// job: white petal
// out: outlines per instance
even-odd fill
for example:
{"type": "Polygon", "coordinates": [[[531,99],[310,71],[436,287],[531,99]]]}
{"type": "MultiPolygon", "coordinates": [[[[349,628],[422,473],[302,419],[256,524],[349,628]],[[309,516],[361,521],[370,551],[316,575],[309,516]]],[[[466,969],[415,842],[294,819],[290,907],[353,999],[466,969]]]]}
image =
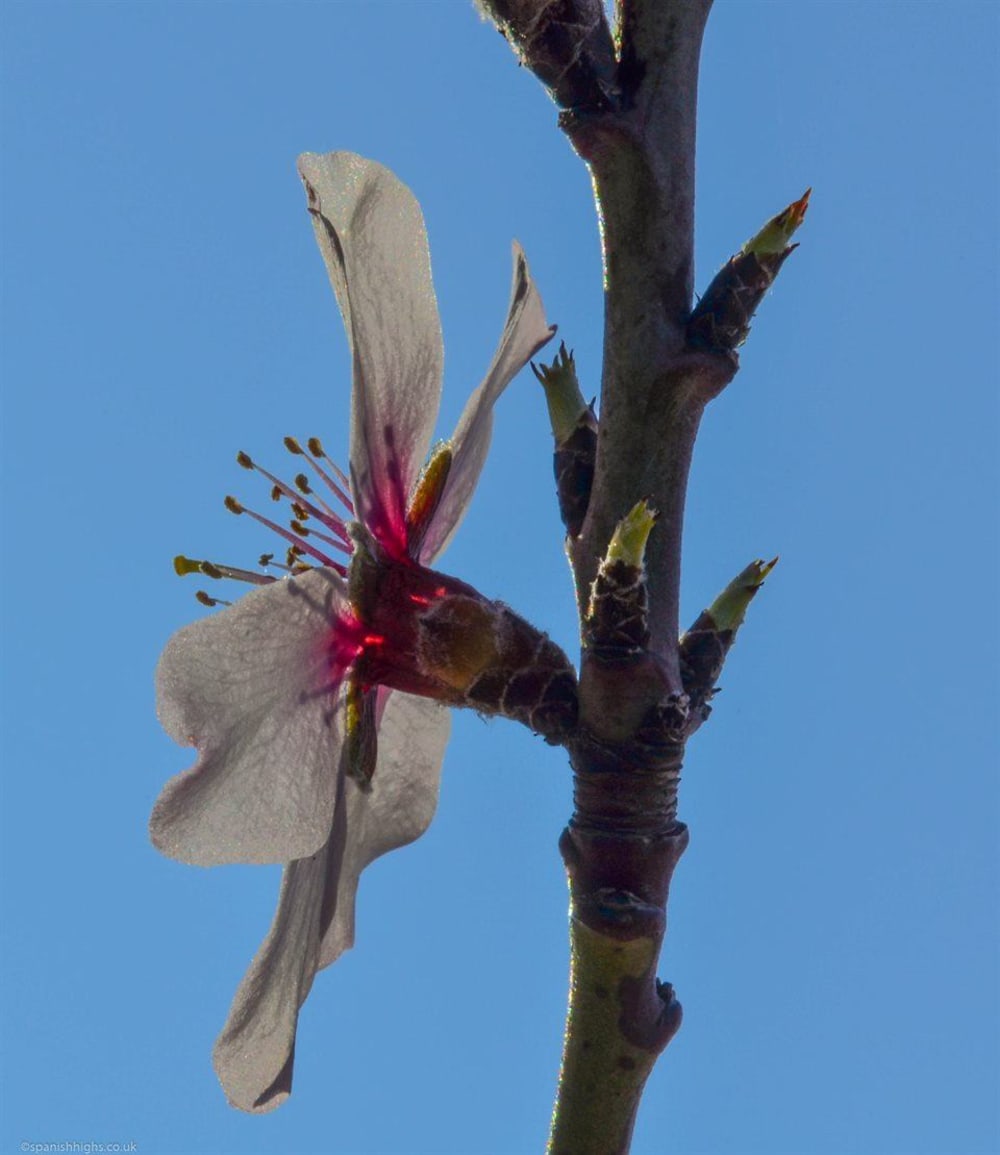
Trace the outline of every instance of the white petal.
{"type": "Polygon", "coordinates": [[[307,188],[316,236],[344,318],[353,356],[352,428],[350,456],[358,515],[377,535],[386,523],[392,532],[401,532],[407,499],[426,456],[439,405],[443,356],[440,322],[431,277],[429,254],[422,212],[412,193],[386,168],[349,152],[302,155],[297,166],[307,188]]]}
{"type": "Polygon", "coordinates": [[[329,965],[354,944],[354,903],[358,879],[363,869],[381,855],[415,840],[427,829],[436,808],[441,765],[450,731],[450,712],[435,702],[398,692],[389,694],[379,729],[377,766],[370,795],[350,790],[347,800],[346,838],[336,841],[339,862],[335,877],[331,877],[328,909],[320,955],[320,966],[329,965]]]}
{"type": "Polygon", "coordinates": [[[338,617],[348,604],[343,582],[332,570],[318,570],[252,591],[233,606],[182,629],[169,640],[156,672],[158,711],[163,726],[177,742],[199,748],[195,765],[169,782],[159,797],[150,820],[151,839],[161,852],[190,864],[285,862],[314,853],[325,841],[332,818],[340,742],[336,719],[336,683],[340,675],[330,658],[338,617]]]}
{"type": "Polygon", "coordinates": [[[452,439],[453,459],[444,494],[422,545],[420,560],[428,563],[442,552],[461,521],[474,492],[489,449],[493,422],[492,407],[508,384],[530,359],[554,334],[555,328],[547,323],[541,299],[532,279],[522,250],[516,242],[513,247],[514,266],[511,296],[506,323],[491,365],[483,382],[469,398],[452,439]]]}
{"type": "Polygon", "coordinates": [[[412,841],[427,828],[436,806],[439,774],[450,723],[448,712],[433,702],[393,692],[388,698],[379,732],[379,755],[371,793],[364,793],[342,774],[331,836],[318,854],[289,865],[285,870],[274,923],[237,992],[225,1026],[213,1050],[216,1070],[231,1103],[245,1111],[264,1112],[281,1104],[290,1092],[297,1017],[317,970],[333,961],[353,943],[354,902],[360,870],[381,854],[412,841]]]}
{"type": "MultiPolygon", "coordinates": [[[[247,1112],[264,1112],[280,1105],[290,1093],[298,1011],[307,996],[318,965],[319,930],[330,848],[328,842],[313,856],[288,864],[283,873],[277,911],[271,929],[238,989],[227,1020],[213,1050],[214,1067],[231,1104],[247,1112]]],[[[354,791],[356,787],[341,776],[341,784],[354,791]]]]}

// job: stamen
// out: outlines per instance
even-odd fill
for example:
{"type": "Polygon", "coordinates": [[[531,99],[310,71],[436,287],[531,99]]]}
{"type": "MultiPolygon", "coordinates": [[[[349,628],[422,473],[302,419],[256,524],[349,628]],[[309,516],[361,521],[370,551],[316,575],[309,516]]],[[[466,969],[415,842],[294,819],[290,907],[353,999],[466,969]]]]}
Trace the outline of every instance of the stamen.
{"type": "Polygon", "coordinates": [[[203,605],[210,607],[215,607],[220,605],[225,606],[232,606],[232,602],[222,599],[213,598],[203,591],[197,591],[195,594],[196,600],[203,605]]]}
{"type": "Polygon", "coordinates": [[[292,521],[290,524],[293,531],[298,535],[304,537],[309,536],[314,537],[326,543],[348,555],[352,555],[353,549],[344,543],[325,534],[320,531],[307,527],[299,521],[292,521]]]}
{"type": "MultiPolygon", "coordinates": [[[[304,550],[295,544],[286,551],[286,568],[291,575],[299,574],[310,571],[313,567],[299,560],[303,556],[304,550]]],[[[343,570],[343,567],[335,566],[336,569],[343,570]]],[[[342,576],[347,573],[344,570],[342,576]]]]}
{"type": "Polygon", "coordinates": [[[309,554],[323,566],[328,566],[345,575],[346,569],[309,544],[302,541],[291,532],[270,519],[254,511],[240,505],[233,499],[227,497],[226,502],[227,508],[231,508],[230,501],[234,503],[237,508],[232,512],[246,513],[253,518],[304,552],[309,554]]]}
{"type": "MultiPolygon", "coordinates": [[[[284,562],[276,562],[274,553],[260,554],[259,565],[263,568],[271,567],[289,574],[300,574],[312,570],[313,563],[332,569],[344,578],[348,575],[346,566],[331,559],[314,541],[348,556],[354,551],[347,521],[314,491],[305,473],[297,475],[294,489],[262,467],[246,451],[240,450],[236,456],[237,464],[244,469],[258,472],[271,483],[270,498],[277,503],[284,497],[289,500],[294,519],[289,530],[246,506],[234,496],[226,495],[224,504],[235,515],[247,514],[290,544],[284,562]],[[307,525],[312,520],[329,532],[307,525]],[[301,494],[309,494],[314,500],[306,500],[301,494]],[[312,542],[302,541],[308,537],[312,542]]],[[[326,456],[318,439],[310,439],[310,454],[294,437],[286,437],[283,442],[290,453],[305,457],[311,467],[353,517],[354,510],[346,477],[326,456]],[[320,455],[344,483],[343,488],[314,458],[313,453],[320,455]]],[[[220,565],[204,559],[192,559],[179,554],[174,560],[175,572],[182,576],[197,573],[215,580],[226,578],[258,585],[266,585],[283,579],[274,575],[220,565]]],[[[196,598],[206,606],[232,604],[199,591],[196,598]]]]}
{"type": "Polygon", "coordinates": [[[310,438],[308,444],[310,453],[305,453],[297,443],[298,452],[305,456],[310,465],[336,495],[338,499],[352,514],[355,512],[353,502],[349,494],[350,485],[346,475],[329,459],[324,450],[322,444],[318,438],[310,438]],[[320,458],[336,473],[343,484],[337,484],[315,458],[320,458]]]}
{"type": "Polygon", "coordinates": [[[344,472],[326,453],[319,438],[313,437],[308,440],[309,451],[315,456],[323,459],[337,476],[346,488],[350,489],[350,481],[348,477],[344,472]]]}
{"type": "Polygon", "coordinates": [[[191,559],[179,554],[174,560],[174,568],[179,577],[197,573],[215,580],[226,578],[258,585],[266,585],[278,580],[272,576],[229,566],[219,565],[206,560],[191,559]]]}
{"type": "MultiPolygon", "coordinates": [[[[245,467],[253,469],[272,482],[271,498],[278,501],[280,495],[284,495],[291,501],[297,501],[301,498],[293,489],[267,470],[252,461],[245,453],[240,455],[251,464],[245,467]]],[[[330,530],[347,540],[346,524],[334,511],[324,504],[323,510],[306,502],[307,507],[312,515],[327,525],[330,530]]],[[[238,455],[238,463],[243,464],[238,455]]]]}

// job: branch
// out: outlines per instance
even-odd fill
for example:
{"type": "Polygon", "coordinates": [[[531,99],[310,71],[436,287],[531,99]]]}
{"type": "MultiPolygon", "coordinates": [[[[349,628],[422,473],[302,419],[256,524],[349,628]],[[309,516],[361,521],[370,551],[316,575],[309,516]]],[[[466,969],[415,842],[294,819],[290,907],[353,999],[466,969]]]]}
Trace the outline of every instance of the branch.
{"type": "Polygon", "coordinates": [[[670,881],[687,841],[686,827],[677,820],[677,791],[686,741],[706,716],[718,673],[747,604],[770,567],[754,562],[678,644],[680,565],[684,502],[693,448],[704,406],[730,382],[739,365],[734,349],[746,334],[749,318],[789,252],[788,238],[805,211],[806,197],[771,222],[725,267],[693,314],[695,137],[698,69],[702,36],[712,0],[617,0],[617,52],[609,56],[610,37],[600,0],[480,0],[517,52],[563,108],[558,121],[591,173],[600,220],[605,280],[605,330],[599,418],[583,402],[570,358],[538,371],[546,391],[555,439],[558,492],[581,615],[582,642],[578,726],[565,740],[573,768],[575,813],[560,842],[571,891],[571,977],[563,1061],[549,1147],[550,1155],[603,1155],[626,1152],[647,1074],[680,1025],[681,1010],[669,985],[656,980],[670,881]]]}
{"type": "Polygon", "coordinates": [[[613,99],[616,62],[614,48],[602,0],[477,0],[478,5],[495,23],[522,61],[549,90],[555,101],[564,109],[597,110],[608,107],[613,99]]]}
{"type": "Polygon", "coordinates": [[[681,688],[674,653],[678,632],[680,549],[684,500],[691,455],[703,407],[731,378],[736,368],[730,358],[709,353],[694,355],[687,348],[686,328],[693,295],[694,156],[698,58],[709,3],[705,0],[628,0],[620,5],[621,64],[618,71],[619,109],[606,115],[566,118],[564,128],[591,171],[601,223],[606,284],[604,356],[596,478],[587,521],[571,551],[581,601],[616,523],[639,499],[648,498],[659,512],[661,529],[651,545],[650,586],[652,646],[664,659],[673,690],[681,688]]]}

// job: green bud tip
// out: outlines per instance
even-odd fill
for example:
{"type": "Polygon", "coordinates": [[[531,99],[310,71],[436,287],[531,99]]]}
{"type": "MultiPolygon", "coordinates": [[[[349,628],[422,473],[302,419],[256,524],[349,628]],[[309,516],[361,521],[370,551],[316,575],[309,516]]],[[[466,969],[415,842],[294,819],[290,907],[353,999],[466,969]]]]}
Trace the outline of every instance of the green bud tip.
{"type": "Polygon", "coordinates": [[[304,452],[296,439],[287,435],[284,439],[284,443],[289,452],[296,455],[300,455],[304,452]]]}
{"type": "Polygon", "coordinates": [[[649,536],[658,517],[657,512],[650,507],[647,500],[643,498],[632,509],[617,525],[608,548],[606,558],[608,562],[621,561],[628,565],[640,568],[643,564],[644,555],[649,536]]]}
{"type": "Polygon", "coordinates": [[[742,624],[747,608],[766,578],[778,562],[778,556],[767,562],[757,559],[750,563],[722,592],[715,600],[707,611],[713,622],[716,629],[720,631],[735,630],[742,624]]]}
{"type": "Polygon", "coordinates": [[[567,441],[588,409],[579,386],[572,352],[566,349],[565,343],[561,342],[556,358],[551,365],[531,366],[533,372],[545,390],[552,431],[558,446],[567,441]]]}
{"type": "Polygon", "coordinates": [[[743,246],[743,253],[761,256],[771,254],[781,254],[788,248],[791,238],[803,222],[807,211],[811,192],[809,187],[800,199],[794,202],[773,218],[749,241],[743,246]]]}

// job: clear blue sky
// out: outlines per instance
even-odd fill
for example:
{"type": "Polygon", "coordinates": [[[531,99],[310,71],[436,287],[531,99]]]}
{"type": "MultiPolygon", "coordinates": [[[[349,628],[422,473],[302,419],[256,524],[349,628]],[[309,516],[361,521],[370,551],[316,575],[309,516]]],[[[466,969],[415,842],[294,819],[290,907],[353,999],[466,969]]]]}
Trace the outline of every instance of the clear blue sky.
{"type": "MultiPolygon", "coordinates": [[[[570,777],[561,755],[512,724],[456,715],[437,820],[422,841],[378,863],[361,882],[357,948],[318,979],[300,1023],[294,1097],[274,1115],[250,1119],[227,1107],[210,1067],[210,1046],[273,911],[278,868],[187,868],[159,857],[146,842],[147,812],[164,781],[190,760],[158,730],[151,670],[170,633],[203,611],[170,567],[175,552],[251,564],[268,539],[221,508],[224,493],[253,494],[235,450],[283,464],[282,436],[318,434],[344,460],[349,370],[341,325],[313,239],[293,161],[300,150],[355,149],[388,164],[415,190],[426,212],[446,342],[445,435],[487,363],[507,303],[510,239],[519,238],[589,392],[597,392],[601,338],[600,259],[589,185],[538,85],[464,0],[336,3],[6,3],[2,4],[3,774],[0,1152],[27,1142],[135,1142],[142,1154],[516,1155],[541,1150],[552,1100],[566,991],[566,891],[555,840],[570,812],[570,777]]],[[[775,210],[814,186],[802,243],[761,310],[737,379],[706,416],[690,487],[683,599],[689,619],[753,556],[782,556],[731,657],[712,721],[690,744],[680,806],[693,840],[675,878],[662,974],[678,988],[686,1023],[651,1079],[636,1133],[635,1155],[980,1155],[998,1150],[997,396],[997,6],[993,3],[718,2],[709,26],[700,88],[698,284],[775,210]]],[[[525,374],[502,399],[492,459],[446,568],[514,606],[572,650],[575,623],[551,480],[549,438],[539,386],[525,374]]]]}

